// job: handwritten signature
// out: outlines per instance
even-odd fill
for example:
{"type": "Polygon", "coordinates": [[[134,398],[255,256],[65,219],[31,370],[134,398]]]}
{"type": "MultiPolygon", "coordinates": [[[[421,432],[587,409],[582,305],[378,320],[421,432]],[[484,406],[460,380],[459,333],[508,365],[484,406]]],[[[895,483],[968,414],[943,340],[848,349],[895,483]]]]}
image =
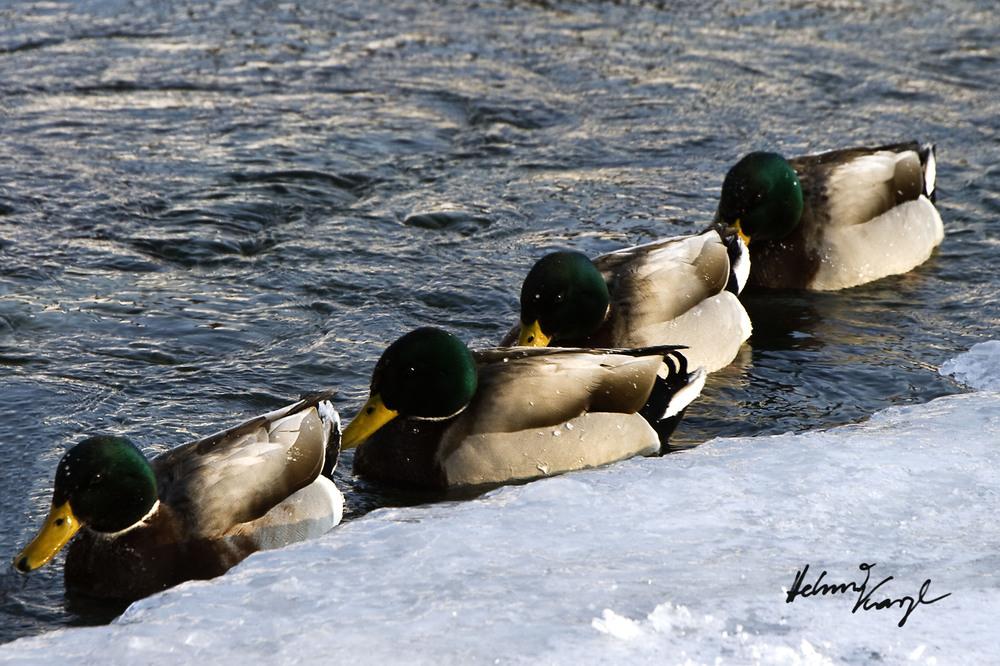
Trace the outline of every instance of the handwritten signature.
{"type": "Polygon", "coordinates": [[[888,597],[873,601],[872,596],[884,585],[893,579],[893,576],[888,576],[872,587],[869,587],[872,569],[877,563],[861,563],[858,568],[865,573],[864,581],[832,584],[823,582],[827,572],[823,571],[814,582],[803,584],[809,570],[808,564],[801,570],[797,572],[791,588],[786,593],[786,603],[793,603],[798,597],[805,598],[819,595],[857,593],[858,598],[851,612],[889,609],[895,606],[906,610],[897,625],[903,627],[912,612],[920,605],[930,605],[951,595],[947,593],[932,599],[926,598],[931,584],[931,578],[926,579],[920,588],[916,598],[912,596],[905,596],[894,599],[888,597]]]}

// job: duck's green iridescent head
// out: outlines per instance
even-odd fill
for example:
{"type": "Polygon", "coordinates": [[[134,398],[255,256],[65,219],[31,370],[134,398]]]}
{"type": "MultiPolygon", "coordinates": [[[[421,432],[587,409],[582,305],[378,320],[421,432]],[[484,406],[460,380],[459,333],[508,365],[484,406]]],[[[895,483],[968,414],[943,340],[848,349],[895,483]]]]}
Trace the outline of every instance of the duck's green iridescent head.
{"type": "Polygon", "coordinates": [[[753,241],[779,240],[792,232],[798,224],[803,208],[803,201],[801,185],[793,169],[783,157],[775,153],[765,152],[755,152],[747,155],[729,170],[722,187],[717,219],[738,231],[748,245],[753,241]]]}
{"type": "Polygon", "coordinates": [[[114,533],[135,525],[153,508],[158,496],[154,473],[141,451],[125,438],[112,436],[96,436],[82,441],[67,452],[59,463],[55,478],[52,506],[40,533],[15,559],[15,565],[21,572],[27,572],[46,564],[84,524],[97,532],[114,533]]]}
{"type": "Polygon", "coordinates": [[[478,379],[475,361],[467,346],[455,336],[437,328],[423,327],[410,332],[398,339],[385,350],[373,371],[369,399],[345,430],[342,437],[342,449],[348,449],[358,445],[397,415],[425,418],[445,418],[458,413],[468,405],[476,391],[478,379]]]}
{"type": "Polygon", "coordinates": [[[518,345],[543,347],[550,345],[576,346],[599,327],[607,313],[610,299],[606,281],[588,257],[580,252],[560,251],[542,257],[530,270],[523,284],[520,299],[521,332],[518,345]]]}

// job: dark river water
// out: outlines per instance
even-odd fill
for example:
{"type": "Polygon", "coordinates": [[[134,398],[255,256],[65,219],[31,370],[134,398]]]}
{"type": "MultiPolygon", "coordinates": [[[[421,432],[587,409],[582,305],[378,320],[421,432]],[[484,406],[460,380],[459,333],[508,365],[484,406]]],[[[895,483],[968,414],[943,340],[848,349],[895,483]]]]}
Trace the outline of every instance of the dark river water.
{"type": "MultiPolygon", "coordinates": [[[[963,389],[937,374],[938,365],[977,342],[995,337],[1000,314],[996,221],[1000,208],[1000,18],[993,1],[876,0],[671,2],[245,1],[6,0],[0,11],[0,642],[64,626],[108,621],[119,609],[95,608],[63,595],[61,558],[27,579],[8,566],[48,509],[55,465],[67,446],[96,431],[127,434],[148,452],[161,451],[323,387],[340,390],[335,402],[347,419],[363,402],[372,366],[386,344],[416,325],[450,328],[474,346],[495,343],[515,319],[520,281],[536,257],[559,247],[597,253],[701,228],[710,222],[724,173],[744,152],[765,148],[795,154],[845,146],[918,139],[938,145],[938,201],[947,235],[935,257],[912,273],[834,294],[770,293],[746,299],[756,330],[736,364],[712,377],[675,437],[681,447],[728,435],[763,435],[853,423],[888,405],[921,402],[963,389]]],[[[352,480],[348,455],[339,471],[351,518],[386,503],[421,500],[383,495],[352,480]]]]}

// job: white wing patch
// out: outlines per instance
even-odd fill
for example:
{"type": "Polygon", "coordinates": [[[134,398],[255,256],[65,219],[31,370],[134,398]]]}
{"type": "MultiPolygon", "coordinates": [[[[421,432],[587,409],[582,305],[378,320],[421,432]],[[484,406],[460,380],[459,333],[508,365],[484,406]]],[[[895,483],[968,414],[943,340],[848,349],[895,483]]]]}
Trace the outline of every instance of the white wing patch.
{"type": "Polygon", "coordinates": [[[937,245],[943,240],[944,230],[940,216],[933,204],[925,196],[900,205],[869,222],[849,227],[835,227],[827,230],[825,248],[816,277],[810,287],[819,290],[837,290],[861,284],[890,275],[908,272],[928,259],[937,245]]]}
{"type": "Polygon", "coordinates": [[[752,325],[748,315],[737,297],[730,292],[725,291],[715,296],[705,299],[683,314],[669,321],[656,323],[633,330],[627,342],[627,346],[640,347],[662,344],[674,344],[689,347],[682,352],[689,362],[690,367],[705,366],[709,372],[714,372],[730,364],[752,332],[752,325]]]}
{"type": "Polygon", "coordinates": [[[341,522],[343,514],[344,496],[336,486],[326,477],[320,476],[311,484],[293,494],[256,520],[234,526],[224,537],[244,536],[252,538],[260,550],[278,548],[288,544],[322,535],[341,522]]]}
{"type": "Polygon", "coordinates": [[[443,462],[450,484],[506,483],[513,480],[524,480],[608,464],[639,455],[653,455],[660,450],[659,437],[645,419],[637,414],[603,413],[587,413],[563,423],[547,427],[532,428],[512,433],[481,433],[469,435],[443,462]]]}
{"type": "Polygon", "coordinates": [[[928,196],[932,195],[936,186],[936,162],[935,153],[932,147],[928,147],[928,154],[924,168],[924,182],[925,192],[928,196]]]}
{"type": "Polygon", "coordinates": [[[889,209],[894,196],[891,184],[895,176],[897,161],[917,158],[912,152],[900,153],[882,151],[856,158],[837,168],[830,176],[828,187],[828,193],[831,227],[837,228],[862,224],[872,219],[882,211],[889,209]]]}
{"type": "Polygon", "coordinates": [[[665,419],[673,416],[679,413],[699,396],[704,386],[708,374],[707,370],[703,365],[696,370],[688,375],[688,383],[685,387],[676,392],[670,401],[661,419],[665,419]]]}
{"type": "Polygon", "coordinates": [[[735,261],[731,265],[731,270],[736,279],[737,285],[737,294],[741,293],[743,289],[746,285],[750,274],[751,266],[749,251],[742,239],[738,238],[734,241],[738,244],[739,250],[739,255],[735,261]]]}

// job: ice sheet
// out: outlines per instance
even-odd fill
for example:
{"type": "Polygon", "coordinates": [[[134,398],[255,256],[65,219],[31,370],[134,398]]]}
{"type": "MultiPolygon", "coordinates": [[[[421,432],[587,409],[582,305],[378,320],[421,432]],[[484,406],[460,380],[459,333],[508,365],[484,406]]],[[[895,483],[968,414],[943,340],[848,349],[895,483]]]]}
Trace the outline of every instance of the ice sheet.
{"type": "MultiPolygon", "coordinates": [[[[180,663],[202,660],[225,663],[297,662],[419,664],[824,663],[985,663],[996,658],[995,618],[1000,617],[1000,527],[994,517],[1000,490],[1000,395],[983,392],[943,397],[924,405],[887,409],[861,424],[802,434],[714,440],[698,448],[658,459],[643,459],[499,490],[475,501],[376,511],[313,541],[255,555],[216,581],[189,583],[136,603],[112,626],[63,630],[0,646],[0,659],[22,662],[180,663]],[[861,587],[861,564],[872,564],[868,584],[869,602],[896,601],[890,608],[851,611],[862,594],[850,588],[839,594],[811,595],[805,585],[819,583],[861,587]],[[916,604],[900,628],[908,598],[921,598],[927,603],[916,604]],[[797,573],[807,570],[791,603],[787,601],[797,573]]],[[[944,369],[986,388],[996,382],[1000,343],[978,346],[944,369]]]]}
{"type": "Polygon", "coordinates": [[[992,391],[1000,391],[1000,341],[993,340],[974,345],[969,351],[943,364],[940,370],[941,375],[954,377],[955,380],[971,388],[992,391]]]}

